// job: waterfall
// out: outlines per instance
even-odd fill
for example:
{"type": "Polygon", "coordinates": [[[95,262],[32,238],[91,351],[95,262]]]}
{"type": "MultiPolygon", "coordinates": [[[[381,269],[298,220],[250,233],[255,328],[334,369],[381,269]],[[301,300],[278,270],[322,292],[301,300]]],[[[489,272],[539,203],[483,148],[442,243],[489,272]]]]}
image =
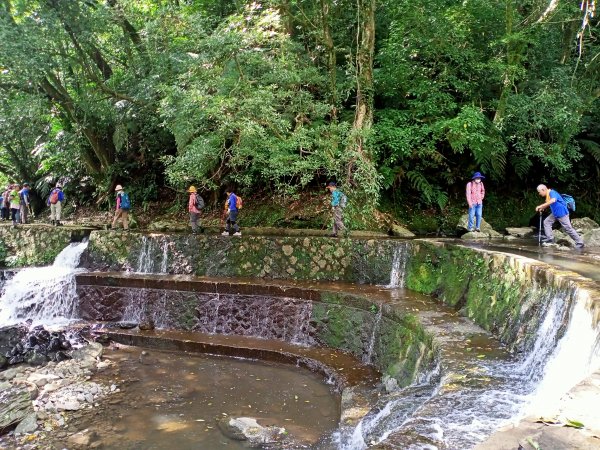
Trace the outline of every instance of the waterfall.
{"type": "Polygon", "coordinates": [[[401,243],[395,247],[393,257],[391,270],[390,275],[390,281],[387,287],[390,288],[403,288],[407,261],[408,257],[408,247],[405,243],[401,243]]]}
{"type": "MultiPolygon", "coordinates": [[[[589,308],[589,296],[577,290],[573,295],[574,299],[569,321],[565,333],[552,350],[543,369],[541,379],[531,397],[530,403],[525,411],[529,414],[538,414],[547,411],[565,393],[582,380],[600,368],[600,324],[595,327],[593,315],[589,308]]],[[[560,322],[554,319],[554,327],[559,328],[560,322]]]]}
{"type": "Polygon", "coordinates": [[[152,236],[143,236],[140,251],[135,269],[135,273],[153,273],[166,274],[168,271],[168,262],[169,244],[168,240],[163,238],[159,250],[157,240],[152,236]],[[160,254],[160,259],[158,262],[156,257],[160,254]]]}
{"type": "Polygon", "coordinates": [[[373,322],[373,325],[370,336],[367,351],[367,353],[363,355],[363,362],[367,364],[372,364],[372,356],[375,344],[376,337],[378,333],[380,328],[380,324],[382,319],[383,305],[378,305],[378,311],[373,322]]]}
{"type": "Polygon", "coordinates": [[[33,325],[53,326],[67,323],[74,319],[77,302],[75,275],[81,270],[77,268],[80,258],[89,243],[85,242],[73,243],[66,247],[56,258],[52,266],[28,268],[18,271],[13,278],[6,282],[0,301],[0,327],[21,323],[26,320],[31,320],[33,325]]]}

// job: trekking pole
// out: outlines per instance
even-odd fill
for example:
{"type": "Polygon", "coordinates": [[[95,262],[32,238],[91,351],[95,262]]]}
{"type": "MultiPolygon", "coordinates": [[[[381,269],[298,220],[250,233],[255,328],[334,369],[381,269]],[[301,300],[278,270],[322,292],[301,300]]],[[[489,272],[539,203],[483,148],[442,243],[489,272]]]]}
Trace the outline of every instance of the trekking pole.
{"type": "Polygon", "coordinates": [[[542,211],[540,211],[539,221],[538,238],[538,246],[541,246],[541,239],[542,221],[542,211]]]}

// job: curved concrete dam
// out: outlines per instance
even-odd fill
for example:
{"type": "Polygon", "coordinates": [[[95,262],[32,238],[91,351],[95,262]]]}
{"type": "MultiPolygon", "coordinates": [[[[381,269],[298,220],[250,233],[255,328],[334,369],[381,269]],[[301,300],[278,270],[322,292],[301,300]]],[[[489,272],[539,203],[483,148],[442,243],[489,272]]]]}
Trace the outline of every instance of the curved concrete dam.
{"type": "MultiPolygon", "coordinates": [[[[598,369],[598,284],[581,276],[523,256],[427,240],[343,239],[334,241],[317,237],[278,237],[258,236],[230,239],[213,236],[134,234],[92,231],[78,271],[64,286],[68,291],[51,315],[59,318],[105,324],[95,332],[127,344],[281,361],[308,368],[330,379],[342,395],[339,431],[321,441],[317,448],[473,448],[500,427],[557,403],[560,396],[598,369]],[[155,331],[122,331],[110,324],[125,323],[155,325],[155,331]],[[343,365],[334,361],[350,357],[343,365]]],[[[8,282],[0,309],[0,318],[31,319],[32,304],[40,301],[28,297],[28,306],[20,307],[12,300],[9,313],[5,301],[8,282]]]]}

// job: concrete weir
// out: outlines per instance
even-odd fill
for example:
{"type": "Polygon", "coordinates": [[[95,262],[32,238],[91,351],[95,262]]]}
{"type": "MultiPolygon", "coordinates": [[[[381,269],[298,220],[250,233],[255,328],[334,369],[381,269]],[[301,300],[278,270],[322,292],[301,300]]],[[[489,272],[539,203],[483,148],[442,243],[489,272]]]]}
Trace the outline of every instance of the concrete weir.
{"type": "MultiPolygon", "coordinates": [[[[92,231],[81,263],[89,272],[76,274],[77,318],[106,325],[102,331],[121,343],[285,361],[312,369],[331,378],[343,393],[344,411],[353,411],[343,418],[336,446],[343,449],[384,448],[475,448],[496,429],[557,404],[561,395],[600,368],[600,291],[596,282],[558,267],[519,255],[463,246],[453,242],[419,239],[406,241],[377,238],[328,239],[320,236],[245,236],[239,240],[226,237],[92,231]],[[153,323],[157,331],[124,331],[116,328],[118,322],[153,323]]],[[[516,448],[513,442],[502,447],[493,438],[488,448],[516,448]]],[[[4,248],[16,248],[17,238],[4,248]]]]}

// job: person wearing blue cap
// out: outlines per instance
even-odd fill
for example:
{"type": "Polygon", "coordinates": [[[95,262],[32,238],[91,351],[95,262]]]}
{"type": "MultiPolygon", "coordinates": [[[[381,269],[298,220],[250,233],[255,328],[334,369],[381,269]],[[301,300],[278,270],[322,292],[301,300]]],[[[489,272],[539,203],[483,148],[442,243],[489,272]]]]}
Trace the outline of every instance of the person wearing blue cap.
{"type": "Polygon", "coordinates": [[[479,233],[482,219],[482,205],[485,194],[485,188],[482,180],[485,178],[480,172],[475,172],[472,177],[471,181],[466,185],[466,197],[469,208],[468,213],[468,232],[473,231],[474,220],[475,222],[475,231],[479,233]]]}
{"type": "Polygon", "coordinates": [[[347,201],[347,197],[337,188],[337,183],[332,181],[327,184],[327,188],[331,194],[331,202],[333,217],[333,229],[330,235],[332,237],[338,237],[339,233],[343,233],[345,230],[345,226],[343,222],[343,210],[346,206],[347,201]]]}

